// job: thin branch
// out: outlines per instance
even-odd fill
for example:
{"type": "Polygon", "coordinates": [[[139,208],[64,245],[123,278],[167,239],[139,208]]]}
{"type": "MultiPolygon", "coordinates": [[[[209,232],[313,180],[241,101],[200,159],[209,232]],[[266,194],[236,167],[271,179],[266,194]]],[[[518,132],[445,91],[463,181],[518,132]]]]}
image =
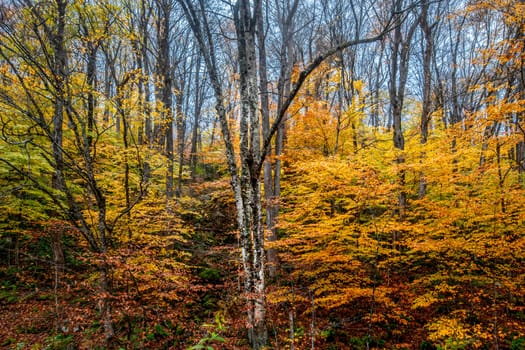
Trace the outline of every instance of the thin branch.
{"type": "Polygon", "coordinates": [[[265,137],[262,149],[259,163],[256,166],[256,173],[260,173],[262,166],[267,155],[268,154],[272,139],[279,127],[291,104],[299,92],[302,86],[311,73],[324,61],[333,55],[349,47],[367,43],[371,43],[380,40],[388,33],[394,29],[397,25],[393,25],[394,19],[398,16],[395,12],[389,20],[382,31],[375,36],[367,38],[347,41],[329,49],[315,58],[300,74],[298,79],[294,85],[279,111],[275,120],[271,127],[269,134],[265,137]]]}

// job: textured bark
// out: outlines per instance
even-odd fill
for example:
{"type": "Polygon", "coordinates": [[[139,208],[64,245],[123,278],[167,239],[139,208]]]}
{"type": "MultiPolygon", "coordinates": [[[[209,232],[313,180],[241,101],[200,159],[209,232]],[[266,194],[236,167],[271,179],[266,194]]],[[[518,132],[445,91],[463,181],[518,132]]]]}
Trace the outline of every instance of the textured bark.
{"type": "MultiPolygon", "coordinates": [[[[405,142],[402,129],[402,112],[404,100],[405,89],[408,75],[409,59],[410,50],[412,37],[419,23],[415,20],[409,27],[404,38],[401,23],[401,18],[398,18],[398,22],[395,28],[392,43],[392,50],[389,93],[390,97],[390,108],[391,118],[393,125],[393,139],[394,147],[400,151],[400,153],[395,160],[401,167],[405,160],[403,153],[405,149],[405,142]]],[[[402,219],[407,203],[407,196],[404,189],[405,183],[405,171],[401,168],[398,173],[400,190],[398,198],[399,210],[399,215],[402,219]]],[[[401,13],[403,6],[403,0],[396,0],[396,11],[401,13]]]]}
{"type": "Polygon", "coordinates": [[[193,181],[196,176],[196,170],[198,162],[198,154],[199,130],[199,126],[203,97],[202,99],[201,82],[202,77],[200,74],[200,69],[202,57],[199,53],[197,56],[195,79],[195,99],[193,115],[193,126],[191,142],[190,165],[191,177],[193,181]]]}
{"type": "MultiPolygon", "coordinates": [[[[256,26],[258,21],[263,19],[251,14],[251,4],[247,1],[241,1],[237,5],[234,17],[237,35],[240,79],[240,88],[241,110],[240,122],[241,194],[243,201],[244,220],[241,232],[241,245],[247,253],[243,257],[243,263],[252,274],[245,276],[245,290],[249,309],[248,313],[250,322],[249,336],[254,349],[260,349],[268,343],[265,319],[266,310],[265,289],[264,244],[264,231],[262,223],[262,212],[259,173],[255,167],[260,161],[260,149],[261,135],[258,108],[256,37],[256,26]]],[[[255,10],[260,6],[257,0],[254,5],[255,10]]]]}
{"type": "MultiPolygon", "coordinates": [[[[432,109],[432,104],[431,87],[432,83],[431,68],[434,46],[433,40],[432,27],[428,21],[429,0],[425,0],[422,4],[420,19],[420,25],[424,38],[423,63],[423,94],[422,109],[420,125],[420,143],[424,146],[427,142],[428,138],[429,124],[431,119],[432,109]]],[[[420,176],[418,194],[418,198],[422,198],[426,195],[427,187],[427,183],[424,172],[420,172],[420,176]]],[[[421,159],[425,159],[425,154],[424,151],[421,155],[421,159]]]]}
{"type": "MultiPolygon", "coordinates": [[[[277,241],[277,226],[279,207],[281,162],[280,157],[283,148],[284,136],[284,122],[281,122],[276,135],[274,149],[270,146],[268,156],[264,161],[264,189],[266,208],[266,227],[268,231],[268,241],[277,241]],[[271,156],[275,156],[273,164],[271,156]]],[[[280,64],[279,76],[277,88],[277,101],[279,110],[287,96],[290,86],[291,73],[292,69],[291,49],[293,33],[293,20],[299,4],[299,0],[294,0],[285,4],[285,8],[281,9],[279,21],[281,31],[282,41],[279,54],[280,64]]],[[[261,98],[261,109],[263,138],[265,139],[269,136],[270,128],[269,95],[268,87],[265,37],[262,2],[260,0],[256,9],[257,23],[257,40],[259,51],[259,87],[261,98]]],[[[275,249],[269,248],[267,252],[268,271],[270,279],[275,277],[278,264],[278,257],[275,249]]]]}
{"type": "Polygon", "coordinates": [[[172,198],[174,193],[174,147],[173,124],[172,99],[172,89],[173,85],[170,60],[170,43],[169,36],[171,11],[172,5],[170,0],[156,0],[157,12],[157,43],[158,47],[157,68],[157,97],[161,104],[161,109],[162,121],[165,126],[158,131],[163,134],[160,141],[164,146],[167,159],[166,182],[166,194],[167,198],[172,198]]]}
{"type": "Polygon", "coordinates": [[[48,34],[52,46],[54,51],[54,63],[53,72],[55,76],[55,90],[54,102],[52,146],[55,166],[52,182],[53,188],[60,190],[64,189],[64,163],[62,147],[63,137],[64,110],[65,106],[65,86],[67,79],[67,53],[65,47],[65,15],[67,2],[60,0],[56,0],[57,17],[56,26],[56,32],[48,34]]]}

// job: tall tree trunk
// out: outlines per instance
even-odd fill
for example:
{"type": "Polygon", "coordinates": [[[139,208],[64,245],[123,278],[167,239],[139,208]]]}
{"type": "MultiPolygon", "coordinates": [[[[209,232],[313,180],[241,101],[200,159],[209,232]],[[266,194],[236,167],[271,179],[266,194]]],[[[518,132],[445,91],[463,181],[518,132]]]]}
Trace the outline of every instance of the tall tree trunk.
{"type": "MultiPolygon", "coordinates": [[[[119,91],[117,94],[117,112],[121,115],[122,125],[122,137],[124,149],[124,184],[125,200],[126,208],[129,208],[131,206],[130,183],[130,169],[128,155],[129,142],[129,138],[128,134],[130,130],[129,131],[128,119],[122,103],[123,95],[122,97],[123,91],[119,91]]],[[[129,227],[129,222],[131,218],[129,211],[126,216],[128,220],[128,237],[131,238],[131,230],[129,227]]],[[[121,90],[124,86],[119,86],[117,90],[121,90]]]]}
{"type": "MultiPolygon", "coordinates": [[[[256,88],[254,27],[247,4],[243,2],[236,6],[235,19],[238,34],[239,66],[242,79],[241,84],[240,159],[242,165],[238,166],[230,131],[229,118],[224,104],[225,100],[215,54],[215,48],[206,16],[200,16],[190,1],[178,0],[196,37],[205,62],[216,100],[216,109],[225,147],[226,157],[235,199],[240,240],[242,265],[243,265],[248,331],[248,337],[254,349],[260,349],[267,344],[267,335],[265,321],[266,307],[264,269],[264,237],[263,232],[259,170],[260,156],[259,127],[257,109],[257,93],[256,88]],[[255,122],[251,128],[249,122],[255,122]]],[[[204,12],[204,2],[199,1],[199,10],[204,12]]]]}
{"type": "Polygon", "coordinates": [[[150,76],[150,62],[148,52],[148,44],[149,40],[148,27],[149,19],[148,21],[150,10],[146,15],[145,0],[142,0],[142,17],[141,21],[142,29],[142,35],[141,56],[143,64],[143,73],[144,95],[145,128],[145,136],[147,141],[149,145],[152,145],[154,141],[153,132],[153,126],[151,114],[151,99],[150,76]]]}
{"type": "MultiPolygon", "coordinates": [[[[262,216],[261,195],[259,173],[256,168],[260,161],[261,136],[258,109],[257,73],[255,36],[257,21],[263,19],[252,16],[250,3],[246,1],[240,1],[235,12],[235,22],[238,44],[240,83],[241,116],[240,121],[241,191],[244,219],[241,227],[241,245],[243,252],[243,264],[247,273],[245,277],[245,290],[248,301],[248,319],[250,323],[249,337],[254,349],[261,349],[267,345],[268,339],[265,321],[266,317],[264,252],[264,230],[262,224],[262,216]]],[[[256,0],[254,9],[260,6],[256,0]]]]}
{"type": "Polygon", "coordinates": [[[158,89],[157,95],[161,104],[161,109],[162,121],[164,124],[164,138],[163,136],[166,158],[167,156],[166,185],[166,195],[168,199],[173,197],[174,191],[174,146],[172,100],[172,86],[173,88],[170,58],[170,40],[169,36],[170,24],[170,20],[172,5],[170,0],[156,0],[157,12],[158,17],[157,22],[157,37],[158,47],[157,70],[158,89]]]}
{"type": "Polygon", "coordinates": [[[186,120],[185,115],[183,111],[183,93],[184,87],[180,84],[178,88],[179,92],[176,96],[176,119],[177,141],[178,165],[177,183],[177,187],[175,191],[176,198],[180,198],[182,191],[182,180],[184,160],[185,139],[186,129],[186,120]]]}
{"type": "MultiPolygon", "coordinates": [[[[429,0],[425,0],[422,4],[420,19],[420,26],[423,32],[424,38],[423,63],[423,96],[420,129],[420,142],[423,147],[427,143],[428,137],[429,125],[432,111],[431,88],[431,69],[433,50],[433,42],[432,27],[428,22],[429,0]]],[[[419,175],[420,178],[419,183],[418,198],[422,198],[426,195],[427,187],[427,182],[423,171],[421,171],[419,175]]],[[[422,152],[420,156],[422,162],[426,156],[425,152],[422,152]]]]}
{"type": "MultiPolygon", "coordinates": [[[[135,53],[136,61],[136,66],[140,73],[137,85],[139,97],[139,109],[143,114],[143,118],[141,121],[141,125],[138,131],[138,143],[141,145],[147,145],[151,147],[153,143],[153,136],[151,110],[150,71],[149,65],[148,46],[149,39],[148,28],[149,20],[151,12],[151,7],[147,8],[145,0],[141,0],[140,11],[139,26],[137,29],[141,33],[138,39],[132,41],[133,48],[135,53]]],[[[143,183],[149,182],[151,174],[149,161],[146,158],[143,163],[142,174],[143,183]]]]}
{"type": "Polygon", "coordinates": [[[54,62],[55,88],[53,122],[52,148],[55,167],[52,182],[53,188],[59,190],[64,190],[64,163],[62,147],[63,137],[64,110],[66,97],[65,92],[65,85],[67,81],[67,53],[65,47],[65,21],[67,2],[62,0],[56,0],[57,12],[56,32],[52,34],[50,38],[54,53],[54,62]]]}
{"type": "Polygon", "coordinates": [[[191,142],[190,165],[191,177],[194,181],[196,177],[196,171],[198,163],[198,150],[199,128],[200,117],[202,105],[202,91],[200,82],[201,82],[202,77],[200,74],[201,59],[201,54],[198,54],[197,57],[195,79],[195,99],[193,115],[193,126],[191,142]]]}
{"type": "MultiPolygon", "coordinates": [[[[66,12],[67,2],[60,0],[56,0],[56,8],[57,12],[56,25],[56,29],[54,33],[49,33],[50,39],[54,52],[53,73],[55,77],[55,93],[54,100],[52,140],[52,151],[54,163],[54,172],[52,176],[52,185],[53,189],[63,192],[66,188],[64,175],[63,136],[63,132],[64,116],[67,98],[66,91],[66,86],[68,78],[67,67],[67,52],[65,46],[65,32],[66,12]]],[[[62,316],[58,304],[58,290],[65,265],[64,254],[64,248],[62,240],[62,232],[60,228],[56,228],[50,235],[55,267],[55,304],[57,315],[57,328],[61,328],[62,316]]]]}
{"type": "MultiPolygon", "coordinates": [[[[404,101],[404,96],[408,73],[409,57],[412,37],[417,27],[418,22],[414,21],[408,29],[405,38],[403,38],[401,19],[398,17],[398,22],[394,32],[392,47],[390,86],[389,90],[390,100],[391,117],[393,125],[393,139],[394,147],[398,150],[399,154],[396,158],[396,162],[400,168],[398,173],[400,190],[398,197],[399,213],[399,217],[402,218],[407,205],[407,195],[405,189],[405,179],[406,175],[403,166],[405,162],[404,152],[405,148],[405,142],[402,129],[402,113],[404,101]]],[[[403,8],[403,0],[396,0],[396,10],[401,13],[403,8]]]]}

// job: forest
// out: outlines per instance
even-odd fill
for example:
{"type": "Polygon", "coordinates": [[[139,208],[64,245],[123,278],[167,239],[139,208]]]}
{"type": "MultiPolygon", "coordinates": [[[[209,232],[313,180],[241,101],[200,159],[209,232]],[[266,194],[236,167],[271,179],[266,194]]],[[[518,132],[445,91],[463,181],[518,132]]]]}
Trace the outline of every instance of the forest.
{"type": "Polygon", "coordinates": [[[517,0],[0,0],[0,349],[256,349],[309,350],[370,349],[456,350],[460,349],[525,350],[525,1],[517,0]]]}

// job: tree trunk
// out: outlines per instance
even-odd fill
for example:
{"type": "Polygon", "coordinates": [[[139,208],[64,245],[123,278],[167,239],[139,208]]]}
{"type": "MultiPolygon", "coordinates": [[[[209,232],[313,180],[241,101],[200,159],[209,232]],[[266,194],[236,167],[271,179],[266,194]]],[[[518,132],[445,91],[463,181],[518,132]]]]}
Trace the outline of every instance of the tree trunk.
{"type": "Polygon", "coordinates": [[[175,193],[176,197],[180,198],[182,191],[182,180],[184,160],[185,137],[186,131],[186,121],[185,116],[183,112],[183,93],[182,95],[183,87],[179,85],[179,93],[176,97],[176,111],[177,109],[176,118],[177,140],[178,166],[177,183],[177,187],[175,193]]]}
{"type": "Polygon", "coordinates": [[[52,183],[54,189],[61,190],[64,188],[64,164],[62,147],[63,135],[64,110],[65,104],[65,86],[67,79],[67,53],[65,47],[65,17],[67,2],[60,0],[56,0],[57,10],[56,32],[50,37],[54,52],[54,64],[55,88],[53,122],[52,149],[55,166],[52,183]]]}
{"type": "MultiPolygon", "coordinates": [[[[423,52],[423,93],[422,110],[420,128],[420,143],[424,146],[427,142],[429,125],[432,111],[431,88],[431,67],[433,51],[433,43],[432,28],[428,22],[428,18],[429,0],[425,0],[422,5],[420,20],[420,25],[423,32],[425,44],[423,52]]],[[[419,183],[418,198],[422,198],[426,195],[427,187],[427,183],[424,172],[422,170],[419,175],[419,183]]],[[[422,152],[420,156],[422,162],[426,156],[425,152],[422,152]]]]}
{"type": "MultiPolygon", "coordinates": [[[[64,174],[63,141],[63,128],[66,99],[67,69],[67,53],[65,47],[65,20],[67,3],[60,0],[56,0],[57,9],[56,32],[50,37],[54,52],[54,63],[55,89],[53,118],[52,145],[52,153],[55,166],[52,178],[52,186],[55,190],[62,191],[66,190],[64,174]]],[[[62,239],[62,233],[60,228],[55,228],[50,235],[53,253],[54,267],[54,286],[55,304],[57,320],[57,328],[61,328],[62,318],[62,313],[59,307],[58,298],[58,291],[60,283],[60,279],[64,271],[64,249],[62,239]]]]}
{"type": "Polygon", "coordinates": [[[193,126],[191,142],[190,167],[191,175],[191,179],[195,181],[196,175],[196,170],[198,163],[198,154],[197,156],[198,149],[199,127],[200,117],[202,105],[201,90],[201,86],[200,82],[202,78],[200,74],[201,59],[201,54],[198,54],[197,57],[195,79],[195,99],[193,121],[193,126]]]}
{"type": "MultiPolygon", "coordinates": [[[[141,145],[147,145],[151,147],[153,140],[152,122],[150,101],[151,97],[150,84],[150,74],[148,54],[148,41],[149,37],[148,30],[149,19],[151,10],[146,8],[146,0],[141,0],[140,11],[139,26],[137,29],[140,33],[140,37],[136,40],[132,40],[132,43],[136,59],[136,66],[140,73],[137,85],[139,97],[139,109],[143,114],[143,118],[141,121],[141,125],[138,131],[138,143],[141,145]]],[[[142,167],[142,178],[145,183],[149,181],[151,175],[150,165],[148,160],[144,160],[142,167]]]]}
{"type": "MultiPolygon", "coordinates": [[[[266,315],[264,252],[264,230],[262,224],[262,211],[259,172],[256,168],[260,161],[260,154],[261,140],[258,110],[257,72],[255,36],[257,21],[262,19],[251,16],[250,4],[246,1],[241,1],[234,16],[238,42],[238,49],[240,80],[241,115],[240,120],[240,142],[241,174],[240,178],[243,220],[241,226],[241,245],[243,252],[243,264],[245,268],[245,291],[248,302],[248,319],[250,323],[249,337],[254,349],[260,349],[267,345],[268,340],[265,321],[266,315]]],[[[259,6],[256,1],[255,9],[259,6]]]]}
{"type": "MultiPolygon", "coordinates": [[[[402,112],[404,101],[405,88],[407,80],[411,40],[417,26],[418,22],[414,21],[409,27],[405,38],[403,38],[401,19],[399,18],[396,28],[394,30],[394,35],[392,45],[391,69],[389,93],[391,106],[390,107],[393,126],[393,140],[394,146],[399,152],[396,161],[400,168],[398,172],[400,190],[398,198],[399,212],[399,217],[402,218],[407,205],[407,195],[405,191],[405,170],[402,168],[405,161],[404,153],[405,147],[405,142],[402,129],[402,112]]],[[[401,12],[403,8],[403,0],[397,0],[395,5],[398,12],[401,12]]]]}
{"type": "Polygon", "coordinates": [[[164,141],[165,152],[167,159],[166,182],[166,196],[168,199],[173,197],[174,191],[174,146],[173,125],[172,100],[172,78],[170,60],[170,43],[169,36],[171,9],[171,4],[169,0],[156,0],[158,18],[157,21],[157,40],[158,48],[157,71],[158,88],[157,95],[161,104],[161,110],[162,120],[164,124],[164,137],[160,139],[164,141]]]}

